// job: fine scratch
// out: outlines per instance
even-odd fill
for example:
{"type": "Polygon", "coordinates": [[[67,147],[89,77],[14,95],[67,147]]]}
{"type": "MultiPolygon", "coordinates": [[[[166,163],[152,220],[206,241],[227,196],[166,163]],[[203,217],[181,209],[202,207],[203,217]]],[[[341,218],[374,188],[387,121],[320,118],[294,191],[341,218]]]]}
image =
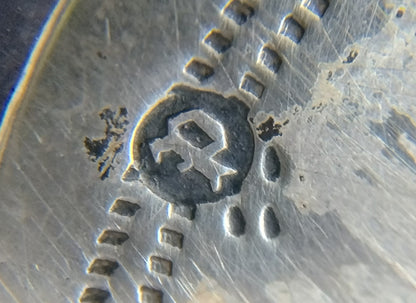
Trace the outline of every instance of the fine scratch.
{"type": "MultiPolygon", "coordinates": [[[[14,162],[14,164],[17,170],[21,173],[23,177],[38,199],[44,204],[46,208],[51,214],[53,218],[59,222],[61,222],[61,221],[53,211],[51,207],[45,199],[39,192],[34,185],[29,177],[23,171],[18,163],[14,162]]],[[[69,237],[80,251],[82,248],[78,241],[76,241],[66,227],[64,223],[62,226],[63,230],[67,232],[69,237]]]]}
{"type": "Polygon", "coordinates": [[[105,27],[106,39],[107,45],[111,45],[111,35],[110,22],[108,18],[106,18],[105,21],[105,27]]]}
{"type": "Polygon", "coordinates": [[[175,20],[175,28],[176,40],[177,52],[177,56],[178,64],[180,61],[180,42],[178,18],[177,5],[176,0],[173,1],[173,5],[175,20]]]}

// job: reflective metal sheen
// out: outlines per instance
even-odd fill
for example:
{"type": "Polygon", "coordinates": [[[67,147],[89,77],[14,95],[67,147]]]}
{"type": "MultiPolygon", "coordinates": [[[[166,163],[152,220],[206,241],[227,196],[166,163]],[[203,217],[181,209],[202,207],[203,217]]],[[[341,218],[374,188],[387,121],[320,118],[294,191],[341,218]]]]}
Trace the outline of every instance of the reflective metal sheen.
{"type": "Polygon", "coordinates": [[[12,99],[0,133],[0,302],[119,302],[162,303],[183,302],[416,302],[416,1],[308,0],[197,0],[103,0],[75,1],[59,1],[26,69],[26,74],[12,99]]]}

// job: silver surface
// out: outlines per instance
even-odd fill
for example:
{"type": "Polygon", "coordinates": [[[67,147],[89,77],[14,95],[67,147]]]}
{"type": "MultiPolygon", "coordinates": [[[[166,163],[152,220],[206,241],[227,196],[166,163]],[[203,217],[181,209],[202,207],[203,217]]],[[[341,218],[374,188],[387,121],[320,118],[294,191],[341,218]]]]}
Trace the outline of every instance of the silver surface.
{"type": "Polygon", "coordinates": [[[351,1],[331,0],[325,13],[311,2],[261,0],[248,2],[254,11],[240,5],[247,18],[233,20],[225,9],[228,1],[166,1],[74,1],[58,25],[59,29],[49,41],[46,54],[38,63],[16,111],[6,121],[11,133],[1,138],[4,149],[0,170],[0,302],[76,302],[86,294],[84,289],[95,288],[109,295],[106,302],[143,302],[158,303],[163,292],[163,302],[416,302],[416,296],[416,74],[416,1],[351,1]],[[193,220],[192,209],[176,206],[155,194],[133,169],[140,171],[134,134],[136,126],[162,100],[168,98],[171,87],[180,84],[199,92],[211,91],[227,98],[234,96],[250,109],[246,121],[251,127],[254,145],[250,169],[241,184],[241,190],[211,203],[197,204],[193,220]],[[213,68],[213,74],[200,83],[185,67],[192,58],[198,58],[213,68]],[[206,35],[213,29],[218,29],[232,44],[218,53],[206,35]],[[266,45],[280,56],[282,64],[277,68],[260,54],[266,45]],[[86,142],[101,143],[103,153],[93,152],[86,142]],[[276,173],[276,157],[280,163],[280,175],[276,173]],[[271,120],[272,129],[264,127],[271,120]]]}

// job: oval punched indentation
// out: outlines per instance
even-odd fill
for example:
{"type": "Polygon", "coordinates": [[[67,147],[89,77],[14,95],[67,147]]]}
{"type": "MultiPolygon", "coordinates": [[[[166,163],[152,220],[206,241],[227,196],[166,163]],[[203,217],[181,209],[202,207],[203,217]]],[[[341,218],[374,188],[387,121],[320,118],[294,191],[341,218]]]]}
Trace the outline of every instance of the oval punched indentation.
{"type": "Polygon", "coordinates": [[[236,237],[238,237],[244,234],[245,232],[246,222],[242,212],[240,208],[236,206],[231,206],[226,215],[225,222],[225,226],[227,231],[232,235],[236,237]]]}
{"type": "Polygon", "coordinates": [[[263,162],[262,160],[263,173],[265,177],[268,181],[275,182],[277,181],[280,176],[281,169],[281,165],[279,157],[277,152],[272,146],[268,146],[265,150],[263,154],[263,162]]]}
{"type": "Polygon", "coordinates": [[[262,236],[266,239],[270,239],[274,238],[278,236],[280,232],[280,226],[279,221],[272,207],[270,206],[266,206],[262,211],[260,217],[260,229],[262,236]]]}

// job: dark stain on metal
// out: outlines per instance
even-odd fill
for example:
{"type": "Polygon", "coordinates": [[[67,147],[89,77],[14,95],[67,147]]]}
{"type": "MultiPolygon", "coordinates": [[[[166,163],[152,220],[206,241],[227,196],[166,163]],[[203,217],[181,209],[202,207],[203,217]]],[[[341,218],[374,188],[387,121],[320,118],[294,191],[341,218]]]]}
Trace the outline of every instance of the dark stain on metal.
{"type": "Polygon", "coordinates": [[[405,12],[405,8],[401,7],[397,10],[396,16],[397,18],[401,18],[404,14],[405,12]]]}
{"type": "MultiPolygon", "coordinates": [[[[282,128],[282,124],[278,123],[275,123],[274,119],[270,116],[266,121],[260,124],[259,125],[256,129],[261,140],[266,141],[270,141],[273,137],[277,136],[281,136],[282,134],[280,130],[282,128]]],[[[286,121],[285,122],[287,125],[286,121]]]]}
{"type": "Polygon", "coordinates": [[[343,62],[344,64],[348,63],[347,64],[351,63],[355,60],[358,55],[358,51],[354,50],[352,50],[347,57],[343,62]]]}
{"type": "Polygon", "coordinates": [[[106,127],[105,125],[104,135],[102,138],[92,139],[86,136],[84,140],[84,145],[87,150],[87,154],[92,162],[97,162],[97,167],[100,174],[100,179],[103,180],[108,177],[111,169],[115,167],[113,165],[117,155],[122,151],[124,146],[123,137],[127,130],[126,125],[128,125],[127,114],[127,109],[124,107],[120,107],[117,111],[113,111],[109,108],[105,108],[98,114],[101,120],[105,121],[106,127]]]}

